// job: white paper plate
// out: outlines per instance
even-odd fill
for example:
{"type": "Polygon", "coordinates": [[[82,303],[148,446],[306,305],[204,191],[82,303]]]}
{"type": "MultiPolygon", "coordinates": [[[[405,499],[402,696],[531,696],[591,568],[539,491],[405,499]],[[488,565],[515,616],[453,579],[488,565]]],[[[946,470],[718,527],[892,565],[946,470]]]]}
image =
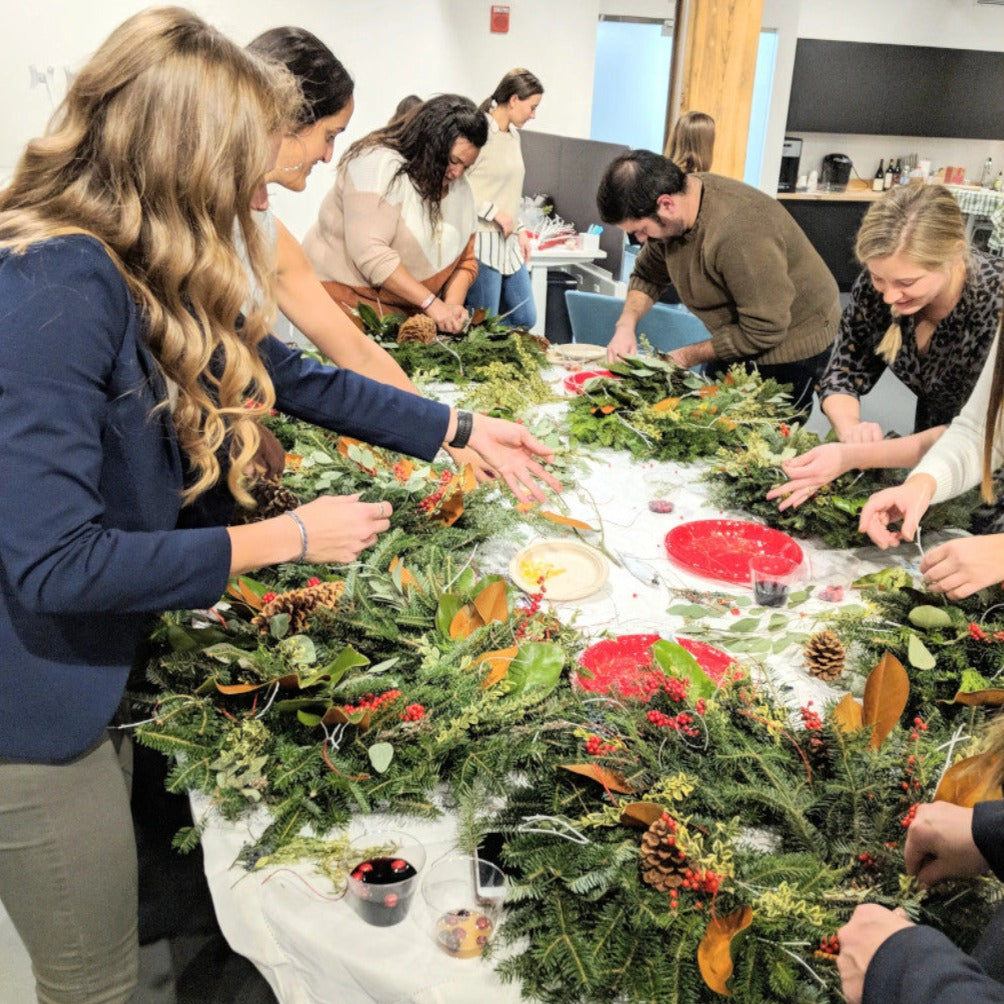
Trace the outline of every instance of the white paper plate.
{"type": "Polygon", "coordinates": [[[583,365],[599,361],[606,360],[606,349],[602,346],[584,343],[552,344],[547,351],[548,360],[559,365],[583,365]]]}
{"type": "Polygon", "coordinates": [[[518,587],[529,593],[539,591],[539,583],[530,575],[534,572],[545,575],[545,598],[555,601],[565,601],[585,598],[599,591],[607,581],[609,563],[601,553],[578,540],[555,540],[538,540],[520,550],[511,560],[509,568],[510,577],[518,587]]]}

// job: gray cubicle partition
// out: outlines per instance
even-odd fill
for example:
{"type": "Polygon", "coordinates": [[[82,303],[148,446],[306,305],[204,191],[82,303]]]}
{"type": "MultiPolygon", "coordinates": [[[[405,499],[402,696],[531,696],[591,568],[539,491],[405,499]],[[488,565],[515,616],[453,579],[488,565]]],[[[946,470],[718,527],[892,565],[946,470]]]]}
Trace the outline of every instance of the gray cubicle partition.
{"type": "MultiPolygon", "coordinates": [[[[524,195],[546,193],[553,198],[556,213],[584,232],[592,223],[600,223],[596,206],[596,193],[604,170],[612,160],[630,148],[622,145],[525,130],[520,133],[526,172],[524,195]]],[[[618,227],[606,225],[600,239],[600,246],[607,256],[598,264],[619,280],[624,246],[624,234],[618,227]]]]}

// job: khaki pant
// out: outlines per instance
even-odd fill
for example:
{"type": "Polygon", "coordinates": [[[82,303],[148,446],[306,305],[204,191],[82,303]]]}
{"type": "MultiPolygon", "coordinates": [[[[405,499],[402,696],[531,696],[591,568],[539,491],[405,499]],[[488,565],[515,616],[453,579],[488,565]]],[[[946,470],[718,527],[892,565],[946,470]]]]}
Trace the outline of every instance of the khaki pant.
{"type": "Polygon", "coordinates": [[[136,850],[129,804],[129,767],[106,734],[91,750],[66,765],[23,764],[0,760],[0,898],[28,950],[35,975],[38,1001],[44,1004],[114,1004],[131,1001],[137,980],[138,956],[137,912],[138,908],[136,850]]]}

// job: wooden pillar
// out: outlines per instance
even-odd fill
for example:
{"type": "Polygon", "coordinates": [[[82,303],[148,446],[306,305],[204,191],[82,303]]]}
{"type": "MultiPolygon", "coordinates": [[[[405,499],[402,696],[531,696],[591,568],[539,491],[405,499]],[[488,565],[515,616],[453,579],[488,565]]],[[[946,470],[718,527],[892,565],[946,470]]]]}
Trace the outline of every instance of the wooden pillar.
{"type": "Polygon", "coordinates": [[[763,0],[677,0],[674,48],[674,65],[668,109],[667,138],[675,118],[684,111],[702,111],[715,118],[716,134],[712,172],[742,180],[744,170],[763,5],[763,0]]]}

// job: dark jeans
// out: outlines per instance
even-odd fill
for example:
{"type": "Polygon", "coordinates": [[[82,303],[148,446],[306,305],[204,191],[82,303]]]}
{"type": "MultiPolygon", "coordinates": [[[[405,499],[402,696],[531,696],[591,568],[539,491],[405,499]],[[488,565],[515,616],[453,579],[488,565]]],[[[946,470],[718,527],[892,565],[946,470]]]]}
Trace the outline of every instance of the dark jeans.
{"type": "MultiPolygon", "coordinates": [[[[786,363],[770,364],[758,364],[750,360],[744,363],[748,371],[757,370],[764,379],[774,378],[778,383],[791,385],[791,397],[795,408],[807,418],[812,409],[815,387],[822,376],[830,357],[831,348],[830,347],[810,358],[786,363]]],[[[710,379],[716,380],[727,371],[730,365],[717,360],[706,364],[705,373],[710,379]]]]}

